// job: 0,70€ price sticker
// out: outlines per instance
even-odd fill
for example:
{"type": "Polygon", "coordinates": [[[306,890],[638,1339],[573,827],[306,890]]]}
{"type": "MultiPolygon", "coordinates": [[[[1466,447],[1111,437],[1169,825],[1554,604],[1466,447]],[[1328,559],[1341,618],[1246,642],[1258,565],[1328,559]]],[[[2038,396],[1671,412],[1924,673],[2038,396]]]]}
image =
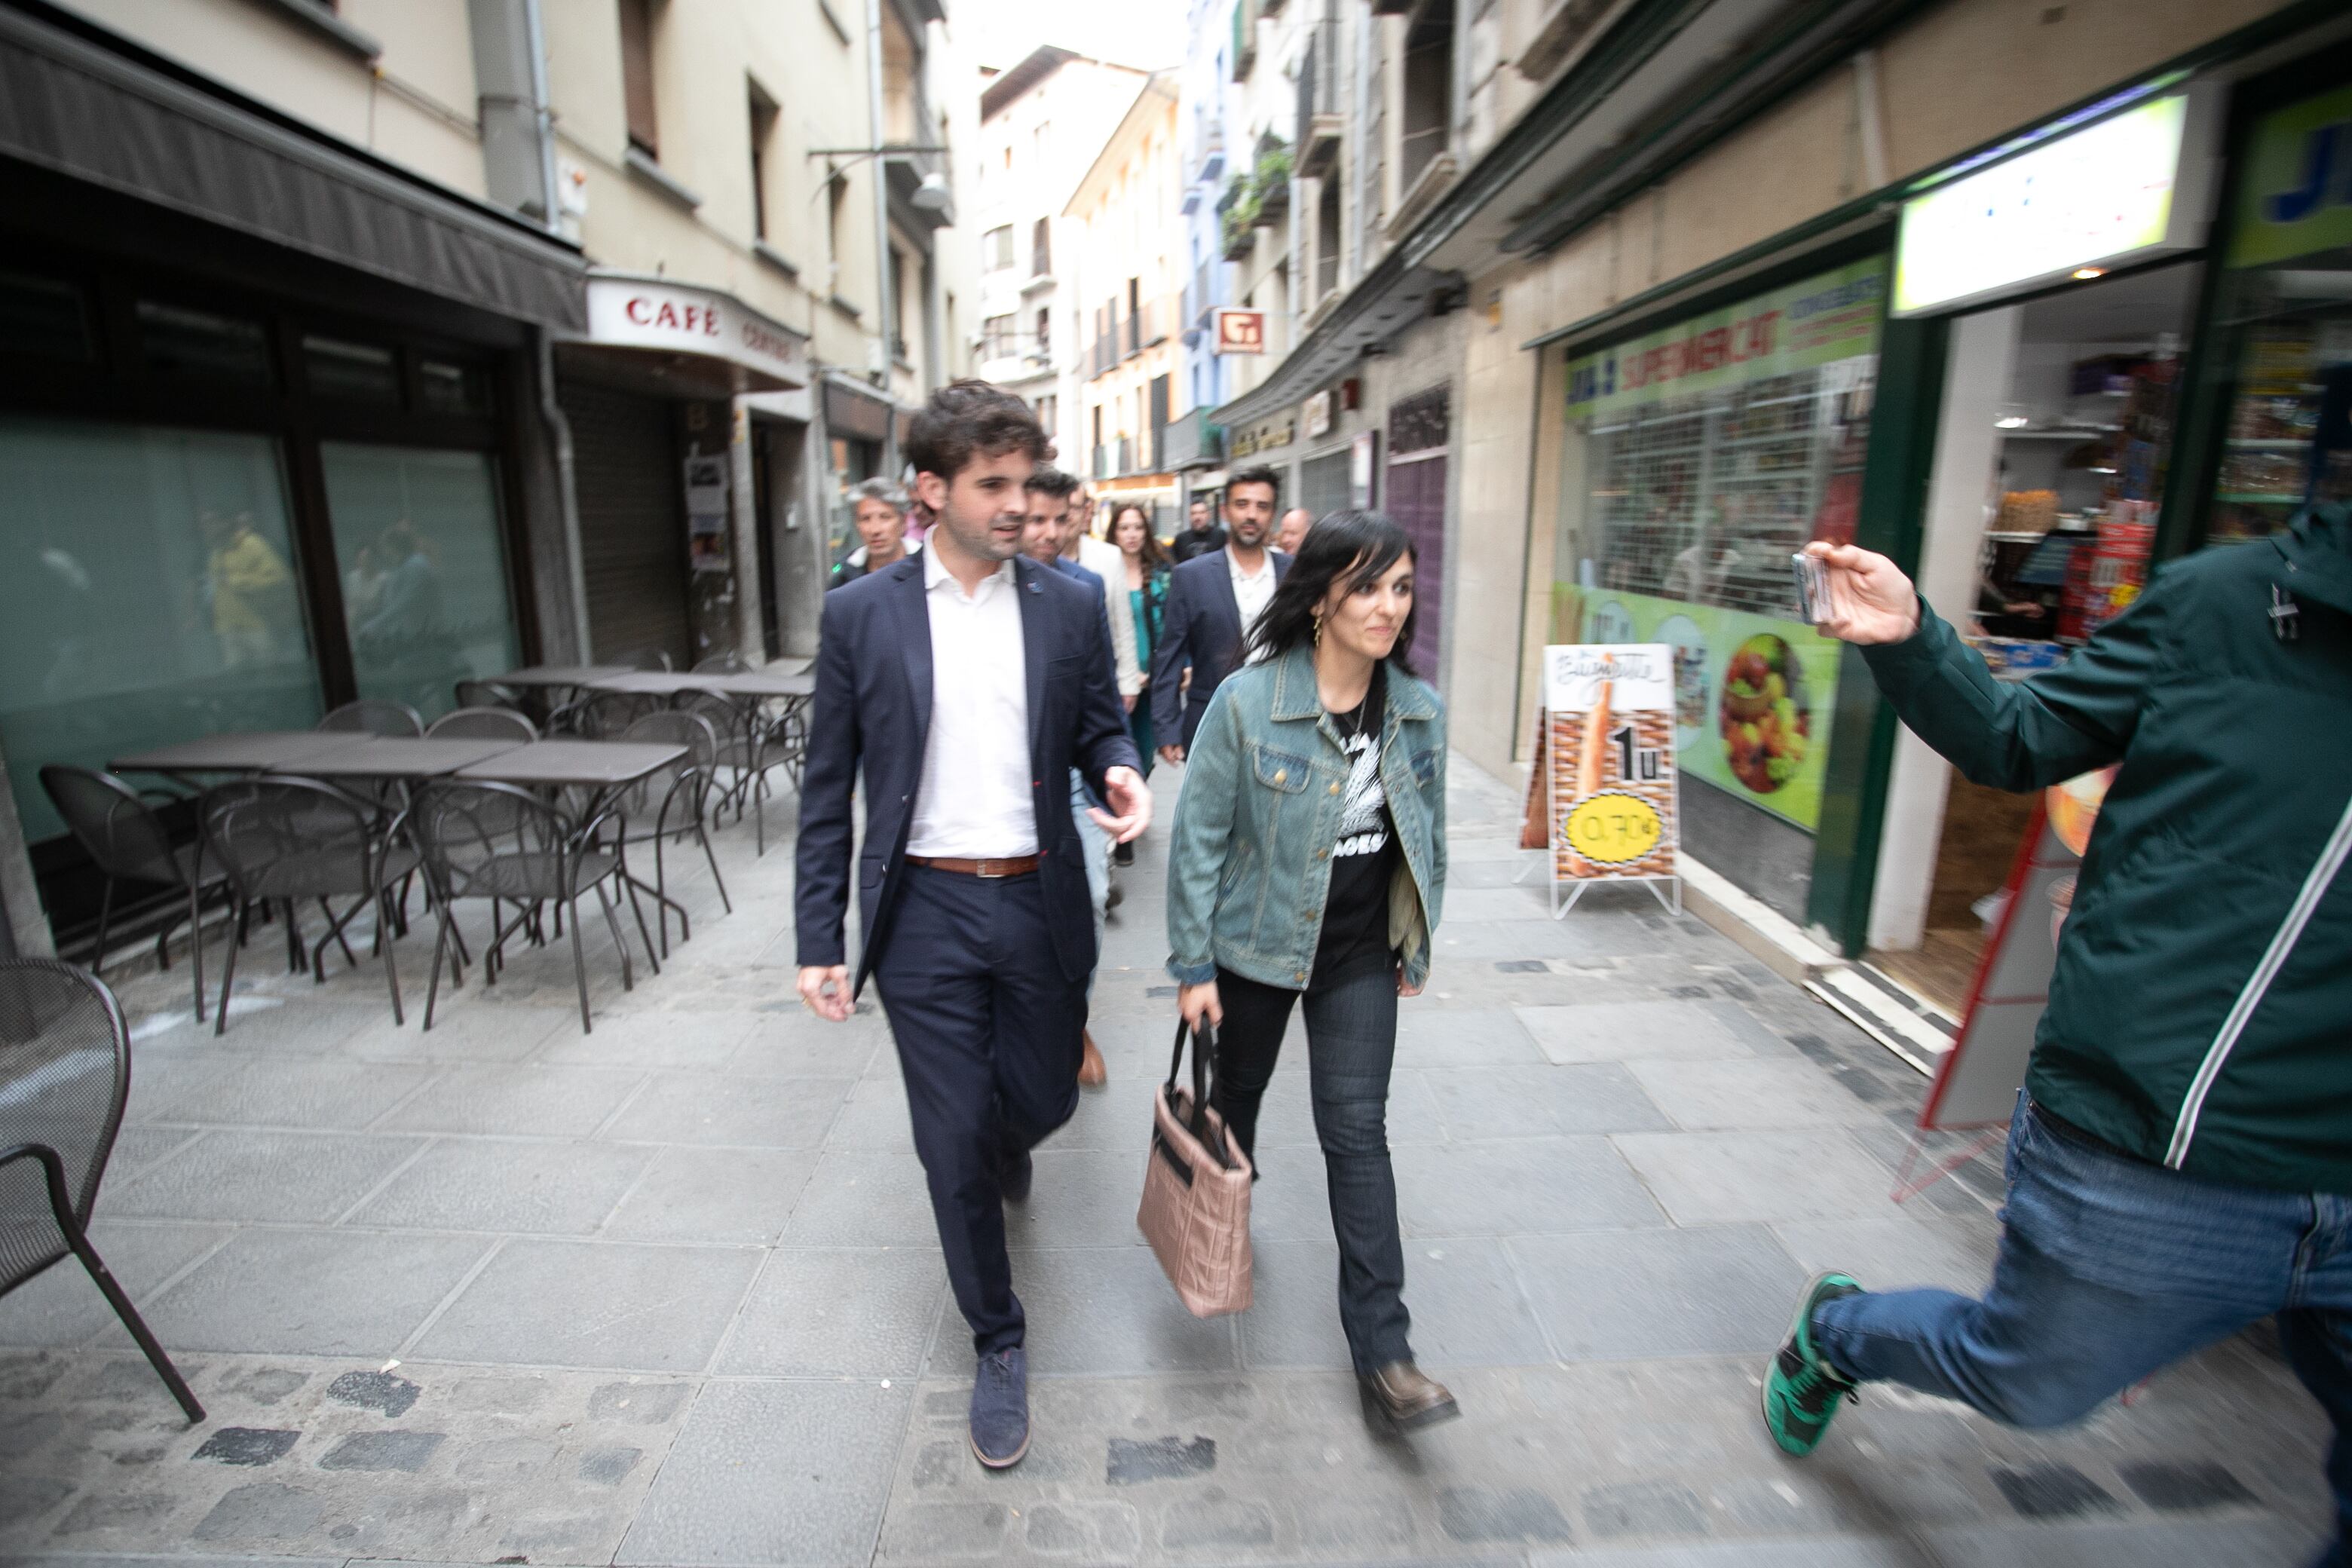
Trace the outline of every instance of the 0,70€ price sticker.
{"type": "Polygon", "coordinates": [[[1654,849],[1664,833],[1661,814],[1650,802],[1631,795],[1605,791],[1584,799],[1568,813],[1564,824],[1568,843],[1579,855],[1601,865],[1623,865],[1638,860],[1654,849]]]}

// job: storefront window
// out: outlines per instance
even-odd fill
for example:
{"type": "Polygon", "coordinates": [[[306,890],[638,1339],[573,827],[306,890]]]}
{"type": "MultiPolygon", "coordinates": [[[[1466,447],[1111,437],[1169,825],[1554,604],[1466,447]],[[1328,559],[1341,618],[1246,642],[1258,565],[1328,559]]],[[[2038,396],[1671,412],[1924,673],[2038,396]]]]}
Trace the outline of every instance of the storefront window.
{"type": "Polygon", "coordinates": [[[277,443],[261,436],[11,419],[0,421],[0,735],[26,839],[37,842],[65,832],[38,784],[38,767],[53,762],[102,768],[111,756],[229,729],[307,728],[322,711],[289,537],[288,505],[277,443]]]}
{"type": "Polygon", "coordinates": [[[430,718],[453,707],[455,681],[494,677],[520,661],[492,461],[487,454],[323,443],[320,451],[358,694],[403,700],[430,718]]]}
{"type": "Polygon", "coordinates": [[[1556,642],[1664,642],[1675,647],[1677,742],[1682,772],[1810,831],[1818,826],[1839,648],[1801,621],[1790,556],[1811,539],[1851,540],[1859,501],[1886,279],[1885,260],[1874,258],[1570,362],[1563,499],[1550,639],[1556,642]]]}
{"type": "Polygon", "coordinates": [[[2258,538],[2282,528],[2303,506],[2352,498],[2352,85],[2290,104],[2256,123],[2248,147],[2221,302],[2224,324],[2236,330],[2235,384],[2208,535],[2215,542],[2258,538]]]}

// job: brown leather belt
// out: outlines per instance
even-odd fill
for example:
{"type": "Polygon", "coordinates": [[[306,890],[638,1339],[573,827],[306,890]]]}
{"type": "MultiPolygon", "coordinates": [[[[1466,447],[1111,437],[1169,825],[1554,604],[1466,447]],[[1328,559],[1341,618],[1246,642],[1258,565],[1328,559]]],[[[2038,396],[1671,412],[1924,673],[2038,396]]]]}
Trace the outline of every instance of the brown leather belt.
{"type": "Polygon", "coordinates": [[[1040,857],[1033,854],[1024,857],[980,859],[929,857],[910,855],[905,857],[907,863],[933,869],[992,879],[1032,874],[1039,868],[1040,857]]]}

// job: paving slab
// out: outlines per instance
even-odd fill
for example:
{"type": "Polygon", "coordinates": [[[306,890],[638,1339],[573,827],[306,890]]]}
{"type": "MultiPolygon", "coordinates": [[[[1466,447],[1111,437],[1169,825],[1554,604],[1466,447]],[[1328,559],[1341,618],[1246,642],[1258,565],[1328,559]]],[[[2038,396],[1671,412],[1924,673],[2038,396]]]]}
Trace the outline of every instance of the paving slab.
{"type": "MultiPolygon", "coordinates": [[[[390,1358],[493,1244],[478,1237],[314,1229],[252,1228],[241,1232],[142,1310],[158,1339],[169,1349],[390,1358]]],[[[101,1342],[129,1344],[127,1333],[116,1327],[102,1334],[101,1342]]]]}
{"type": "Polygon", "coordinates": [[[699,1372],[708,1364],[761,1262],[757,1249],[519,1238],[509,1243],[418,1339],[414,1352],[425,1358],[494,1363],[615,1368],[656,1372],[699,1372]]]}
{"type": "Polygon", "coordinates": [[[871,1560],[913,1390],[866,1382],[748,1382],[712,1384],[698,1400],[615,1561],[623,1564],[804,1564],[824,1568],[871,1560]]]}

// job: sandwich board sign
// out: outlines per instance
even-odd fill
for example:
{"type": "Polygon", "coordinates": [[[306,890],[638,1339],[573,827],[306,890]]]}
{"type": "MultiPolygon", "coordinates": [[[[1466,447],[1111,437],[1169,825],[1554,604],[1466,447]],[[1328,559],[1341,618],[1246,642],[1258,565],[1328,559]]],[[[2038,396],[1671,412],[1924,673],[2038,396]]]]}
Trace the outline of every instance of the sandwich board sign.
{"type": "Polygon", "coordinates": [[[1674,649],[1666,644],[1582,644],[1546,647],[1537,770],[1546,816],[1553,918],[1559,918],[1596,881],[1644,883],[1672,911],[1679,913],[1679,879],[1675,869],[1678,825],[1678,784],[1675,759],[1674,649]]]}

